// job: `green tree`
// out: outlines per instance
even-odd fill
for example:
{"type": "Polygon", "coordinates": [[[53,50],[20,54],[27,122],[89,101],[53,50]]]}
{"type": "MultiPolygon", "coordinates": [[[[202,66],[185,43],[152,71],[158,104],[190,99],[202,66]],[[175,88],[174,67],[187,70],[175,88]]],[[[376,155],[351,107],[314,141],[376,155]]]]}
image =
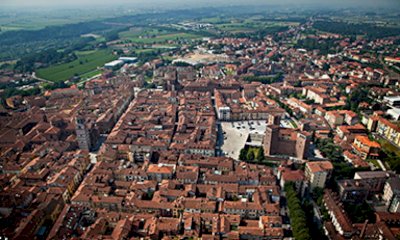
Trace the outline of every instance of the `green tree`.
{"type": "Polygon", "coordinates": [[[249,150],[246,156],[246,160],[249,161],[253,161],[255,158],[254,152],[250,150],[249,150]]]}
{"type": "Polygon", "coordinates": [[[241,149],[239,156],[239,159],[243,161],[245,161],[247,156],[247,152],[246,148],[242,148],[244,149],[241,149]]]}
{"type": "Polygon", "coordinates": [[[307,225],[307,220],[306,215],[302,208],[301,203],[298,197],[294,187],[293,183],[286,183],[284,189],[286,193],[287,203],[289,209],[289,213],[291,221],[291,225],[293,234],[296,240],[311,240],[310,231],[307,225]]]}
{"type": "Polygon", "coordinates": [[[265,160],[265,156],[263,148],[261,148],[263,147],[259,148],[259,155],[257,160],[261,162],[265,160]]]}

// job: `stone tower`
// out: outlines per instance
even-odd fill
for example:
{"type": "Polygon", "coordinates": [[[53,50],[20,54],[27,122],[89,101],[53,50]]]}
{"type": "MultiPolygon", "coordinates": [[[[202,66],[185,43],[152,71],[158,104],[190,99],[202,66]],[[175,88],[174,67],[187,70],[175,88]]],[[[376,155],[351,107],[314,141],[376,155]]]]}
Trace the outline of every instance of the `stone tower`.
{"type": "Polygon", "coordinates": [[[89,131],[86,126],[86,122],[84,118],[83,117],[78,115],[77,117],[76,115],[75,122],[76,126],[75,127],[78,144],[80,149],[86,150],[90,150],[91,146],[90,134],[89,131]]]}

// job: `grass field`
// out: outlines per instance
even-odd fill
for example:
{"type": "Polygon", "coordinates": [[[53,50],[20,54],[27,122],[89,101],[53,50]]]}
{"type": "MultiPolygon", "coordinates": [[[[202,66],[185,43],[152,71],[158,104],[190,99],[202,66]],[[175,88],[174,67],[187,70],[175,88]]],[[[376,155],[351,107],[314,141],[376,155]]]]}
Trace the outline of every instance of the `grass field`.
{"type": "Polygon", "coordinates": [[[132,32],[128,31],[120,33],[120,39],[125,40],[129,40],[134,43],[153,44],[160,43],[164,43],[170,40],[185,39],[199,39],[203,37],[203,36],[198,35],[194,34],[181,32],[173,33],[164,32],[156,30],[151,30],[153,31],[145,31],[140,33],[136,32],[132,32]]]}
{"type": "Polygon", "coordinates": [[[153,48],[147,48],[145,49],[135,49],[134,52],[138,54],[141,53],[145,53],[156,52],[157,50],[153,48]]]}
{"type": "Polygon", "coordinates": [[[252,19],[248,19],[246,20],[241,22],[233,21],[229,23],[215,24],[215,27],[220,30],[223,31],[234,33],[247,32],[252,32],[260,30],[265,29],[276,27],[287,26],[295,26],[299,25],[299,23],[293,22],[265,22],[252,19]]]}
{"type": "Polygon", "coordinates": [[[169,51],[173,49],[177,48],[177,46],[171,45],[153,45],[152,47],[148,48],[146,48],[132,49],[132,51],[138,54],[141,53],[158,52],[162,53],[163,52],[169,51]]]}
{"type": "Polygon", "coordinates": [[[56,65],[41,69],[37,70],[37,76],[48,80],[57,82],[60,81],[64,81],[69,79],[76,75],[83,77],[89,77],[94,75],[96,68],[104,65],[104,63],[114,60],[117,57],[112,55],[109,51],[103,50],[98,51],[80,52],[77,53],[78,59],[74,61],[67,63],[56,65]]]}
{"type": "MultiPolygon", "coordinates": [[[[64,19],[50,19],[37,21],[24,18],[24,20],[20,19],[16,21],[9,23],[1,24],[0,26],[3,32],[4,31],[25,30],[37,30],[42,29],[49,26],[57,26],[66,24],[70,24],[79,22],[79,20],[75,20],[71,19],[72,20],[64,19]]],[[[83,21],[86,19],[82,19],[83,21]]]]}
{"type": "MultiPolygon", "coordinates": [[[[27,9],[15,10],[0,7],[0,26],[3,31],[26,30],[35,30],[42,29],[49,26],[58,26],[68,24],[72,24],[107,18],[111,16],[118,16],[123,15],[121,11],[117,10],[111,12],[109,8],[104,8],[100,7],[95,10],[90,8],[74,9],[44,9],[37,11],[40,9],[27,9]]],[[[0,6],[1,6],[2,1],[0,1],[0,6]]]]}
{"type": "Polygon", "coordinates": [[[210,18],[203,18],[201,21],[201,22],[206,23],[216,24],[219,23],[226,21],[227,20],[222,17],[212,17],[210,18]]]}
{"type": "Polygon", "coordinates": [[[383,150],[383,151],[390,152],[394,153],[395,155],[400,156],[400,149],[395,146],[385,139],[381,138],[380,137],[377,141],[379,142],[383,150]]]}
{"type": "Polygon", "coordinates": [[[255,31],[257,29],[255,25],[251,24],[235,23],[226,23],[224,24],[220,24],[216,25],[217,27],[218,28],[223,31],[234,32],[238,32],[242,31],[245,32],[255,31]]]}
{"type": "Polygon", "coordinates": [[[91,71],[83,74],[80,76],[82,80],[88,79],[93,77],[97,75],[102,73],[102,70],[98,69],[91,71]]]}

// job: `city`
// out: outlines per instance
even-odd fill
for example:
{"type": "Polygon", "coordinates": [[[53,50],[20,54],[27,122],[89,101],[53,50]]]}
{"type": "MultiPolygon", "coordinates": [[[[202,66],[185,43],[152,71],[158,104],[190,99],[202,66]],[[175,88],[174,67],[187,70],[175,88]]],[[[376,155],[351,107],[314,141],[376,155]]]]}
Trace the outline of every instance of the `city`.
{"type": "Polygon", "coordinates": [[[0,188],[0,239],[294,239],[299,240],[322,239],[400,239],[400,16],[397,11],[341,9],[335,10],[261,10],[257,8],[229,6],[225,10],[197,9],[154,11],[133,15],[120,15],[98,20],[89,16],[82,22],[67,21],[41,28],[41,17],[35,18],[37,29],[26,25],[0,21],[0,188]]]}

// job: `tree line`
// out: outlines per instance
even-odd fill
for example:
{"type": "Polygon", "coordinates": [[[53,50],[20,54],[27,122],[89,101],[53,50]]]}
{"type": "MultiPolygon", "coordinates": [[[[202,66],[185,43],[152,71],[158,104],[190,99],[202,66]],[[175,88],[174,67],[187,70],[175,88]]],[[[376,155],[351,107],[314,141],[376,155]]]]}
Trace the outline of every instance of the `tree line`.
{"type": "Polygon", "coordinates": [[[287,204],[291,221],[291,225],[294,238],[297,240],[310,240],[312,239],[310,235],[310,230],[307,225],[307,220],[306,215],[302,208],[301,203],[298,197],[294,187],[293,183],[286,183],[284,189],[286,193],[287,204]]]}
{"type": "Polygon", "coordinates": [[[283,74],[281,73],[279,73],[273,76],[247,76],[243,77],[243,80],[251,82],[260,82],[264,84],[269,84],[281,81],[283,77],[283,74]]]}
{"type": "Polygon", "coordinates": [[[319,30],[343,35],[367,35],[367,37],[372,39],[381,38],[400,35],[400,28],[378,26],[374,24],[369,24],[365,23],[361,24],[350,23],[334,21],[318,21],[313,24],[313,27],[319,30]]]}

